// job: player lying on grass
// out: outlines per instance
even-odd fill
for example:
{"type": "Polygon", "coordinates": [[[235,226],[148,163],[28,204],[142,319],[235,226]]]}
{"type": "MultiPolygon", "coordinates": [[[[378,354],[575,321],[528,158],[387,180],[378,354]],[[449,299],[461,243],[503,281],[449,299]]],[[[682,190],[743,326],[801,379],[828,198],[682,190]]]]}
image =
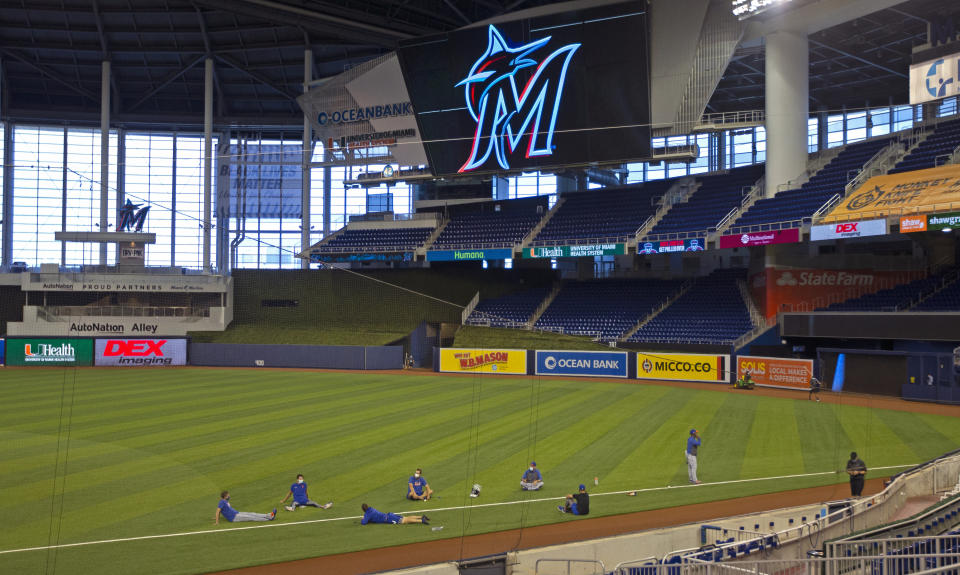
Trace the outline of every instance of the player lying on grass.
{"type": "Polygon", "coordinates": [[[433,493],[427,481],[422,475],[422,470],[419,468],[416,468],[414,475],[409,478],[408,485],[407,499],[425,501],[429,500],[433,493]]]}
{"type": "Polygon", "coordinates": [[[589,497],[584,484],[580,484],[578,493],[574,494],[568,494],[564,505],[558,506],[558,510],[562,513],[571,513],[575,515],[585,515],[589,514],[589,497]]]}
{"type": "Polygon", "coordinates": [[[299,507],[308,506],[325,509],[329,509],[333,504],[332,500],[323,505],[309,499],[307,492],[307,485],[302,474],[298,474],[296,482],[291,485],[290,490],[280,503],[283,504],[292,496],[293,500],[290,506],[284,507],[288,511],[294,511],[299,507]]]}
{"type": "Polygon", "coordinates": [[[229,491],[222,491],[215,516],[215,524],[219,524],[219,520],[222,515],[227,521],[232,522],[267,521],[272,521],[276,518],[277,509],[273,509],[272,513],[264,514],[249,512],[238,512],[229,504],[230,496],[229,491]]]}
{"type": "Polygon", "coordinates": [[[416,523],[429,524],[429,519],[426,515],[412,516],[403,516],[391,513],[384,513],[363,503],[361,507],[364,513],[363,517],[361,521],[361,525],[374,524],[412,524],[416,523]]]}

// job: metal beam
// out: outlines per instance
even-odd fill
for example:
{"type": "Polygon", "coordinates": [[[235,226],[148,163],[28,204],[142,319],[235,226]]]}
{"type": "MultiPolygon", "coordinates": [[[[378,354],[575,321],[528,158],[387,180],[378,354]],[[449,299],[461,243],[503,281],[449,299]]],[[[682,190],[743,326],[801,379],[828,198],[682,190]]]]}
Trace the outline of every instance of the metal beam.
{"type": "Polygon", "coordinates": [[[472,22],[467,16],[463,14],[451,0],[443,0],[446,5],[467,25],[471,24],[472,22]]]}
{"type": "Polygon", "coordinates": [[[80,86],[77,86],[61,79],[59,75],[46,69],[44,66],[33,62],[13,50],[0,48],[0,52],[28,66],[47,78],[58,83],[87,98],[93,102],[99,103],[100,99],[96,94],[80,86]]]}
{"type": "Polygon", "coordinates": [[[250,77],[259,83],[284,96],[291,100],[296,101],[296,96],[289,93],[285,90],[274,85],[272,80],[258,73],[250,71],[244,68],[242,64],[229,57],[222,55],[216,55],[216,59],[221,61],[236,70],[250,77]]]}
{"type": "MultiPolygon", "coordinates": [[[[203,14],[199,7],[195,7],[197,16],[199,22],[206,51],[208,57],[212,57],[212,45],[210,41],[208,30],[203,14]]],[[[217,96],[217,100],[219,112],[222,114],[226,111],[224,94],[216,68],[213,69],[213,81],[217,96]]]]}
{"type": "Polygon", "coordinates": [[[904,79],[908,79],[908,75],[896,70],[894,70],[883,65],[866,59],[862,57],[829,45],[810,38],[809,43],[823,48],[831,50],[841,55],[869,65],[904,79]]]}
{"type": "Polygon", "coordinates": [[[155,87],[145,93],[130,107],[128,111],[133,111],[149,99],[171,83],[204,60],[205,56],[201,55],[190,62],[184,67],[172,73],[165,78],[155,87]]]}

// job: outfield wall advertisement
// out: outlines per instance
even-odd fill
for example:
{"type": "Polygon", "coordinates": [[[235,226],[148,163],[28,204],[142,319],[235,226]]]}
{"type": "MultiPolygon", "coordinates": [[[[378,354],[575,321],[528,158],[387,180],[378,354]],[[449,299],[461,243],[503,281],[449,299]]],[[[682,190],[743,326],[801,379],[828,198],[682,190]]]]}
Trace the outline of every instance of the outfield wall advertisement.
{"type": "Polygon", "coordinates": [[[521,375],[527,375],[527,354],[526,350],[504,349],[440,349],[440,372],[477,373],[491,373],[521,375]]]}
{"type": "Polygon", "coordinates": [[[17,339],[7,339],[6,360],[6,365],[15,366],[89,366],[93,364],[93,340],[87,339],[53,338],[38,339],[34,338],[17,339]]]}
{"type": "Polygon", "coordinates": [[[536,351],[535,375],[549,375],[628,378],[628,352],[554,351],[536,351]]]}
{"type": "Polygon", "coordinates": [[[779,387],[803,389],[808,389],[813,375],[813,359],[798,359],[743,355],[737,357],[737,377],[741,379],[748,368],[751,373],[751,379],[759,386],[779,387]]]}
{"type": "Polygon", "coordinates": [[[95,345],[94,364],[98,366],[118,366],[129,367],[186,365],[187,353],[187,339],[97,339],[95,345]]]}
{"type": "Polygon", "coordinates": [[[685,354],[679,353],[652,353],[636,352],[637,379],[644,379],[687,381],[716,382],[730,383],[730,355],[685,354]]]}
{"type": "Polygon", "coordinates": [[[522,253],[522,257],[527,258],[546,258],[569,257],[585,257],[615,255],[622,255],[626,253],[626,245],[623,243],[611,243],[607,244],[573,245],[562,246],[530,247],[525,249],[522,253]]]}

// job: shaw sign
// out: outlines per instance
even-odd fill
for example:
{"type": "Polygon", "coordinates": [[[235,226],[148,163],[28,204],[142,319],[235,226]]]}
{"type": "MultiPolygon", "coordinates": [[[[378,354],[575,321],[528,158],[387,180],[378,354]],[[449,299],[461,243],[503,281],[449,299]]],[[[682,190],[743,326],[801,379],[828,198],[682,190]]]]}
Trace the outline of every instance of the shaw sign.
{"type": "Polygon", "coordinates": [[[186,365],[187,343],[185,339],[96,339],[94,362],[96,366],[154,366],[186,365]]]}

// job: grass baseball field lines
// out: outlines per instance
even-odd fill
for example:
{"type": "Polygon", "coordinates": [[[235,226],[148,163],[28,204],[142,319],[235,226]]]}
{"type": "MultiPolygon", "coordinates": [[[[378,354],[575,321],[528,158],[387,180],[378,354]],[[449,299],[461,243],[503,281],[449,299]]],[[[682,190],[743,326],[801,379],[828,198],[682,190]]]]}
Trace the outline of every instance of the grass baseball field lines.
{"type": "Polygon", "coordinates": [[[803,393],[794,400],[639,384],[540,378],[406,376],[261,370],[166,369],[5,370],[0,400],[0,573],[61,573],[189,573],[572,520],[555,512],[556,501],[528,501],[561,497],[583,482],[596,493],[687,484],[683,447],[690,427],[701,430],[700,479],[713,482],[798,474],[795,478],[644,492],[636,497],[597,497],[590,510],[600,516],[845,481],[843,474],[803,475],[840,469],[851,450],[858,450],[871,467],[919,462],[956,448],[960,440],[960,419],[808,401],[803,393]],[[298,472],[305,473],[313,500],[336,502],[331,510],[280,511],[277,521],[248,530],[212,522],[219,491],[229,489],[238,510],[266,512],[277,506],[298,472]],[[419,526],[358,526],[359,505],[364,502],[392,512],[428,511],[441,533],[419,526]],[[427,503],[405,501],[406,478],[420,465],[438,497],[427,503]],[[13,553],[4,550],[185,532],[188,536],[13,553]],[[519,492],[520,472],[536,459],[547,484],[540,493],[519,492]],[[473,482],[484,486],[479,500],[466,496],[473,482]],[[320,523],[308,520],[350,518],[320,523]]]}

